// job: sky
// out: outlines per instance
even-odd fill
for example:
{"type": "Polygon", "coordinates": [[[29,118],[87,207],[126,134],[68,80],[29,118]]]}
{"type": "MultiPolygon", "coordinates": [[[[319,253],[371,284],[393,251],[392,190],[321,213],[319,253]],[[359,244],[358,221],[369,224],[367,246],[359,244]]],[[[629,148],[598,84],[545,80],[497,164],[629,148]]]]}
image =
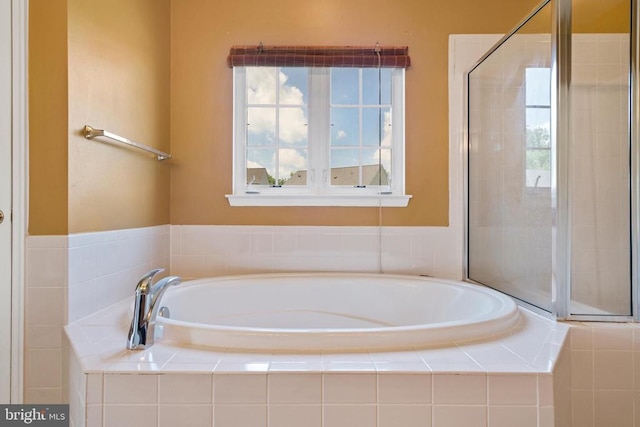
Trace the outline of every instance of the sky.
{"type": "MultiPolygon", "coordinates": [[[[285,178],[295,171],[308,169],[308,116],[309,84],[306,68],[247,67],[248,120],[247,168],[265,167],[273,177],[276,167],[275,153],[278,152],[278,178],[285,178]],[[278,118],[275,104],[280,105],[278,118]]],[[[390,148],[391,130],[391,109],[387,106],[381,108],[373,106],[391,103],[391,71],[383,68],[381,76],[382,92],[378,92],[379,78],[377,69],[363,69],[361,78],[359,69],[353,68],[332,68],[330,117],[331,125],[331,168],[358,165],[362,155],[362,164],[376,164],[381,160],[386,169],[390,171],[390,149],[378,150],[379,145],[390,148]],[[360,91],[360,77],[366,90],[360,91]],[[362,120],[362,133],[360,129],[360,120],[362,120]]]]}

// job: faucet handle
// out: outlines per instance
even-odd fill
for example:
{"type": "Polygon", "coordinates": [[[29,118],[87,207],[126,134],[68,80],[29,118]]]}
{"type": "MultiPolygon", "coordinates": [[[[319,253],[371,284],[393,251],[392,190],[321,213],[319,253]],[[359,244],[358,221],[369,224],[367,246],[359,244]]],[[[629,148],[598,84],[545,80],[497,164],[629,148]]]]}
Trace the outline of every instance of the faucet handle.
{"type": "Polygon", "coordinates": [[[153,284],[154,277],[158,274],[164,271],[164,268],[157,268],[159,269],[154,269],[144,274],[139,280],[136,286],[136,292],[146,293],[150,292],[153,284]]]}

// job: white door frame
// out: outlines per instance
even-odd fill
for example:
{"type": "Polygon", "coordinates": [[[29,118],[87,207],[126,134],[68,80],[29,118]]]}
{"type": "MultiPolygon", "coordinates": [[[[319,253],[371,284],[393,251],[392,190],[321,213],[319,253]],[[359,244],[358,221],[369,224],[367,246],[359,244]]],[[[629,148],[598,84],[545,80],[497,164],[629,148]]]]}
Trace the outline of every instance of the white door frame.
{"type": "Polygon", "coordinates": [[[12,277],[11,292],[12,308],[11,337],[11,403],[23,403],[24,354],[24,311],[26,240],[27,233],[28,203],[28,76],[27,68],[28,48],[28,0],[11,0],[12,36],[12,189],[12,277]]]}

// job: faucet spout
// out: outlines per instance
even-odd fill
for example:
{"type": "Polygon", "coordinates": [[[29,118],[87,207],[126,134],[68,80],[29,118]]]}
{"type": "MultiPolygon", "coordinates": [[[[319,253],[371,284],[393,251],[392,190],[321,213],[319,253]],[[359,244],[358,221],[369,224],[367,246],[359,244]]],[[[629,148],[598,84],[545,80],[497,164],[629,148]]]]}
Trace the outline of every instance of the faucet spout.
{"type": "Polygon", "coordinates": [[[170,287],[181,283],[181,278],[176,276],[169,276],[162,279],[154,284],[154,276],[165,270],[161,269],[155,269],[143,275],[136,286],[135,295],[133,316],[127,342],[127,348],[133,350],[143,350],[153,345],[156,319],[160,308],[160,301],[165,291],[170,287]]]}

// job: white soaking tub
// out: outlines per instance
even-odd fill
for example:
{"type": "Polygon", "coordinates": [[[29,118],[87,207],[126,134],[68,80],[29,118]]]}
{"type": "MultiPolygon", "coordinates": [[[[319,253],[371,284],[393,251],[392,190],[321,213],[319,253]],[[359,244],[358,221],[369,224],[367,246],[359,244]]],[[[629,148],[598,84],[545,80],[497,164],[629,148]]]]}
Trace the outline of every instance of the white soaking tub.
{"type": "Polygon", "coordinates": [[[447,345],[459,342],[484,339],[507,331],[517,324],[519,311],[511,298],[484,287],[453,281],[425,277],[381,274],[321,273],[294,273],[229,276],[188,281],[168,290],[160,304],[169,308],[170,318],[158,317],[158,324],[162,327],[164,338],[180,344],[251,351],[292,351],[299,352],[387,350],[447,345]]]}

